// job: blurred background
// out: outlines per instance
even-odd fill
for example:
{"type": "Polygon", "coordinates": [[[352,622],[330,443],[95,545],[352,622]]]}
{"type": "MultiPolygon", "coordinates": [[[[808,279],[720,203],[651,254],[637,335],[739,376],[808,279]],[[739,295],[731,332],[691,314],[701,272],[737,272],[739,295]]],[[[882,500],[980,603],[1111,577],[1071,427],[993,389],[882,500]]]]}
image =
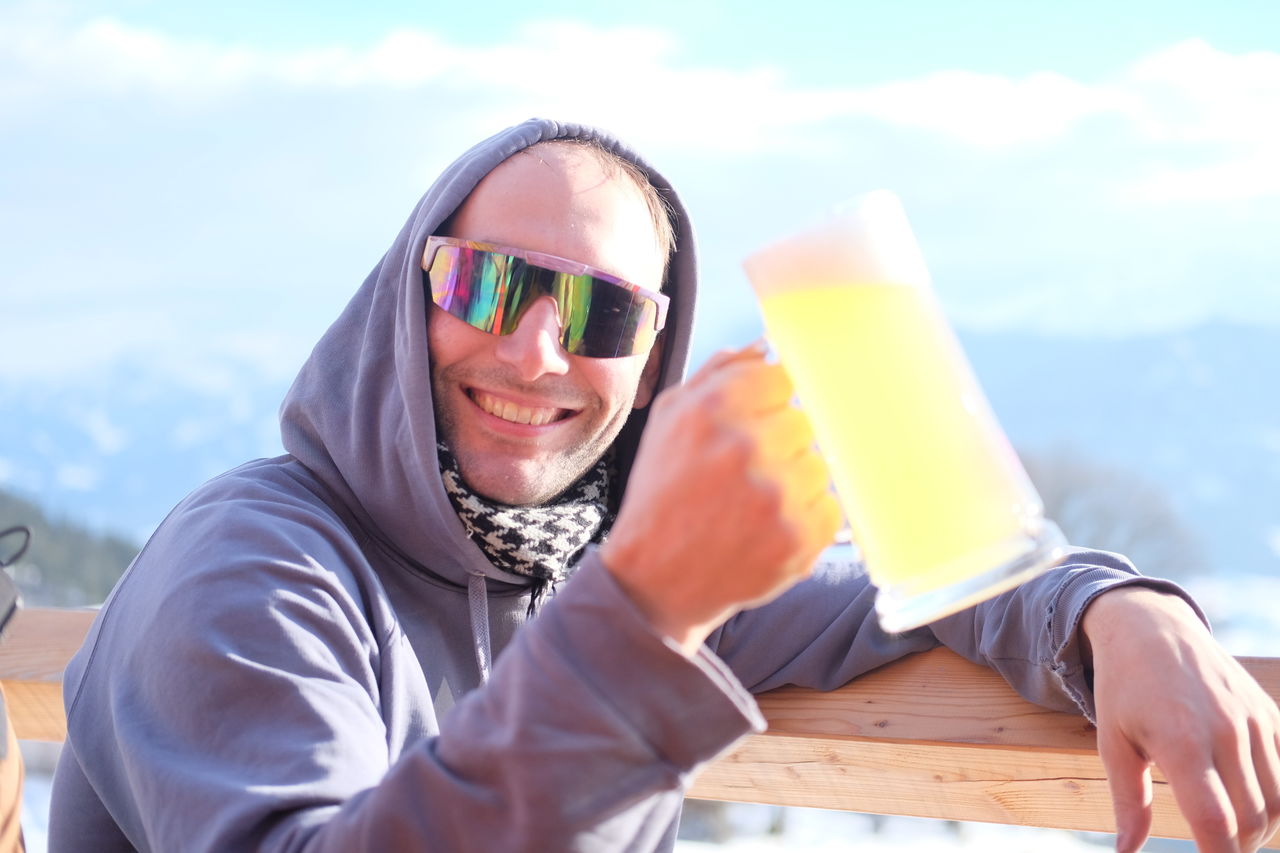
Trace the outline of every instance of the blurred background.
{"type": "MultiPolygon", "coordinates": [[[[948,312],[1001,419],[1055,516],[1075,542],[1128,553],[1145,572],[1177,578],[1201,598],[1233,653],[1277,655],[1280,542],[1280,156],[1280,3],[1254,2],[892,3],[567,2],[460,4],[387,1],[368,9],[335,2],[178,4],[141,0],[1,1],[0,13],[0,527],[26,523],[36,536],[15,574],[30,604],[96,604],[172,505],[203,480],[247,459],[280,453],[275,411],[299,365],[386,248],[438,170],[480,138],[532,115],[601,124],[633,143],[679,188],[698,226],[704,281],[693,363],[762,332],[739,261],[752,250],[852,194],[885,186],[902,196],[948,312]]],[[[687,848],[727,841],[716,849],[911,849],[1040,850],[1096,849],[1093,840],[1016,830],[736,809],[689,821],[687,848]]]]}

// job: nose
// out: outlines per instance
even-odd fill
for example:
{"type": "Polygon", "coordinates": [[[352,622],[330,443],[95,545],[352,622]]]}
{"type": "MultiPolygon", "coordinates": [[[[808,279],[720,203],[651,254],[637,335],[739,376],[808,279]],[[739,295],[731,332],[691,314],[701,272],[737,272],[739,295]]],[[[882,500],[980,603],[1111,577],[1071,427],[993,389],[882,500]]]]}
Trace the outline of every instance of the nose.
{"type": "Polygon", "coordinates": [[[569,371],[568,355],[560,344],[560,321],[557,307],[553,299],[547,295],[528,307],[514,331],[507,335],[499,337],[496,349],[497,358],[515,367],[522,379],[527,382],[532,382],[546,374],[562,375],[569,371]]]}

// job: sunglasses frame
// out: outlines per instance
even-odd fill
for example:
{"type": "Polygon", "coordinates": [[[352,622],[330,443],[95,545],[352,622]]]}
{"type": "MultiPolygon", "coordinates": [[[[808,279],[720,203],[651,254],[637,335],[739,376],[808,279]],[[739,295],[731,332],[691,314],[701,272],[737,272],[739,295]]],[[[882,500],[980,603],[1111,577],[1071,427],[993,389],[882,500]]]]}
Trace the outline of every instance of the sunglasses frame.
{"type": "MultiPolygon", "coordinates": [[[[670,296],[637,285],[584,263],[546,253],[509,247],[482,241],[474,241],[445,236],[434,235],[427,238],[421,264],[428,297],[436,308],[430,277],[430,271],[440,247],[452,247],[521,259],[529,266],[548,272],[592,279],[599,282],[622,289],[650,301],[655,306],[654,323],[654,336],[655,340],[665,327],[670,302],[670,296]]],[[[629,353],[624,355],[582,356],[592,358],[624,357],[640,353],[629,353]]],[[[562,312],[562,308],[557,302],[557,311],[562,312]]],[[[441,309],[454,316],[448,309],[441,309]]]]}

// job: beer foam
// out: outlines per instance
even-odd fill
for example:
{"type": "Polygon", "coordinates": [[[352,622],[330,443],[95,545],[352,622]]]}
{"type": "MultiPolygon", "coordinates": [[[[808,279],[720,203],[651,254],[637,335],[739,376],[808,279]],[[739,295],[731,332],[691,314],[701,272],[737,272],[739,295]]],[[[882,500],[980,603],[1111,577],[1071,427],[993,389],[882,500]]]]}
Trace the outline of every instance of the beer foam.
{"type": "Polygon", "coordinates": [[[929,272],[900,200],[889,190],[877,190],[856,197],[838,206],[818,224],[775,242],[749,256],[743,265],[758,297],[807,288],[842,285],[887,284],[929,287],[929,272]]]}

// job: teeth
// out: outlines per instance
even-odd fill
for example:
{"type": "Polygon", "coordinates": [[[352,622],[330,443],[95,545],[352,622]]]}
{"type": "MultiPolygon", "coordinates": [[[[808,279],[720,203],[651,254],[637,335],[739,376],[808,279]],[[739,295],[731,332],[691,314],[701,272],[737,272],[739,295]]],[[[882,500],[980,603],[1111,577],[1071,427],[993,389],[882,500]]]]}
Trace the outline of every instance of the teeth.
{"type": "Polygon", "coordinates": [[[473,398],[480,407],[486,412],[509,422],[538,426],[547,424],[555,419],[558,409],[539,407],[521,407],[510,401],[501,400],[490,395],[475,391],[473,398]]]}

